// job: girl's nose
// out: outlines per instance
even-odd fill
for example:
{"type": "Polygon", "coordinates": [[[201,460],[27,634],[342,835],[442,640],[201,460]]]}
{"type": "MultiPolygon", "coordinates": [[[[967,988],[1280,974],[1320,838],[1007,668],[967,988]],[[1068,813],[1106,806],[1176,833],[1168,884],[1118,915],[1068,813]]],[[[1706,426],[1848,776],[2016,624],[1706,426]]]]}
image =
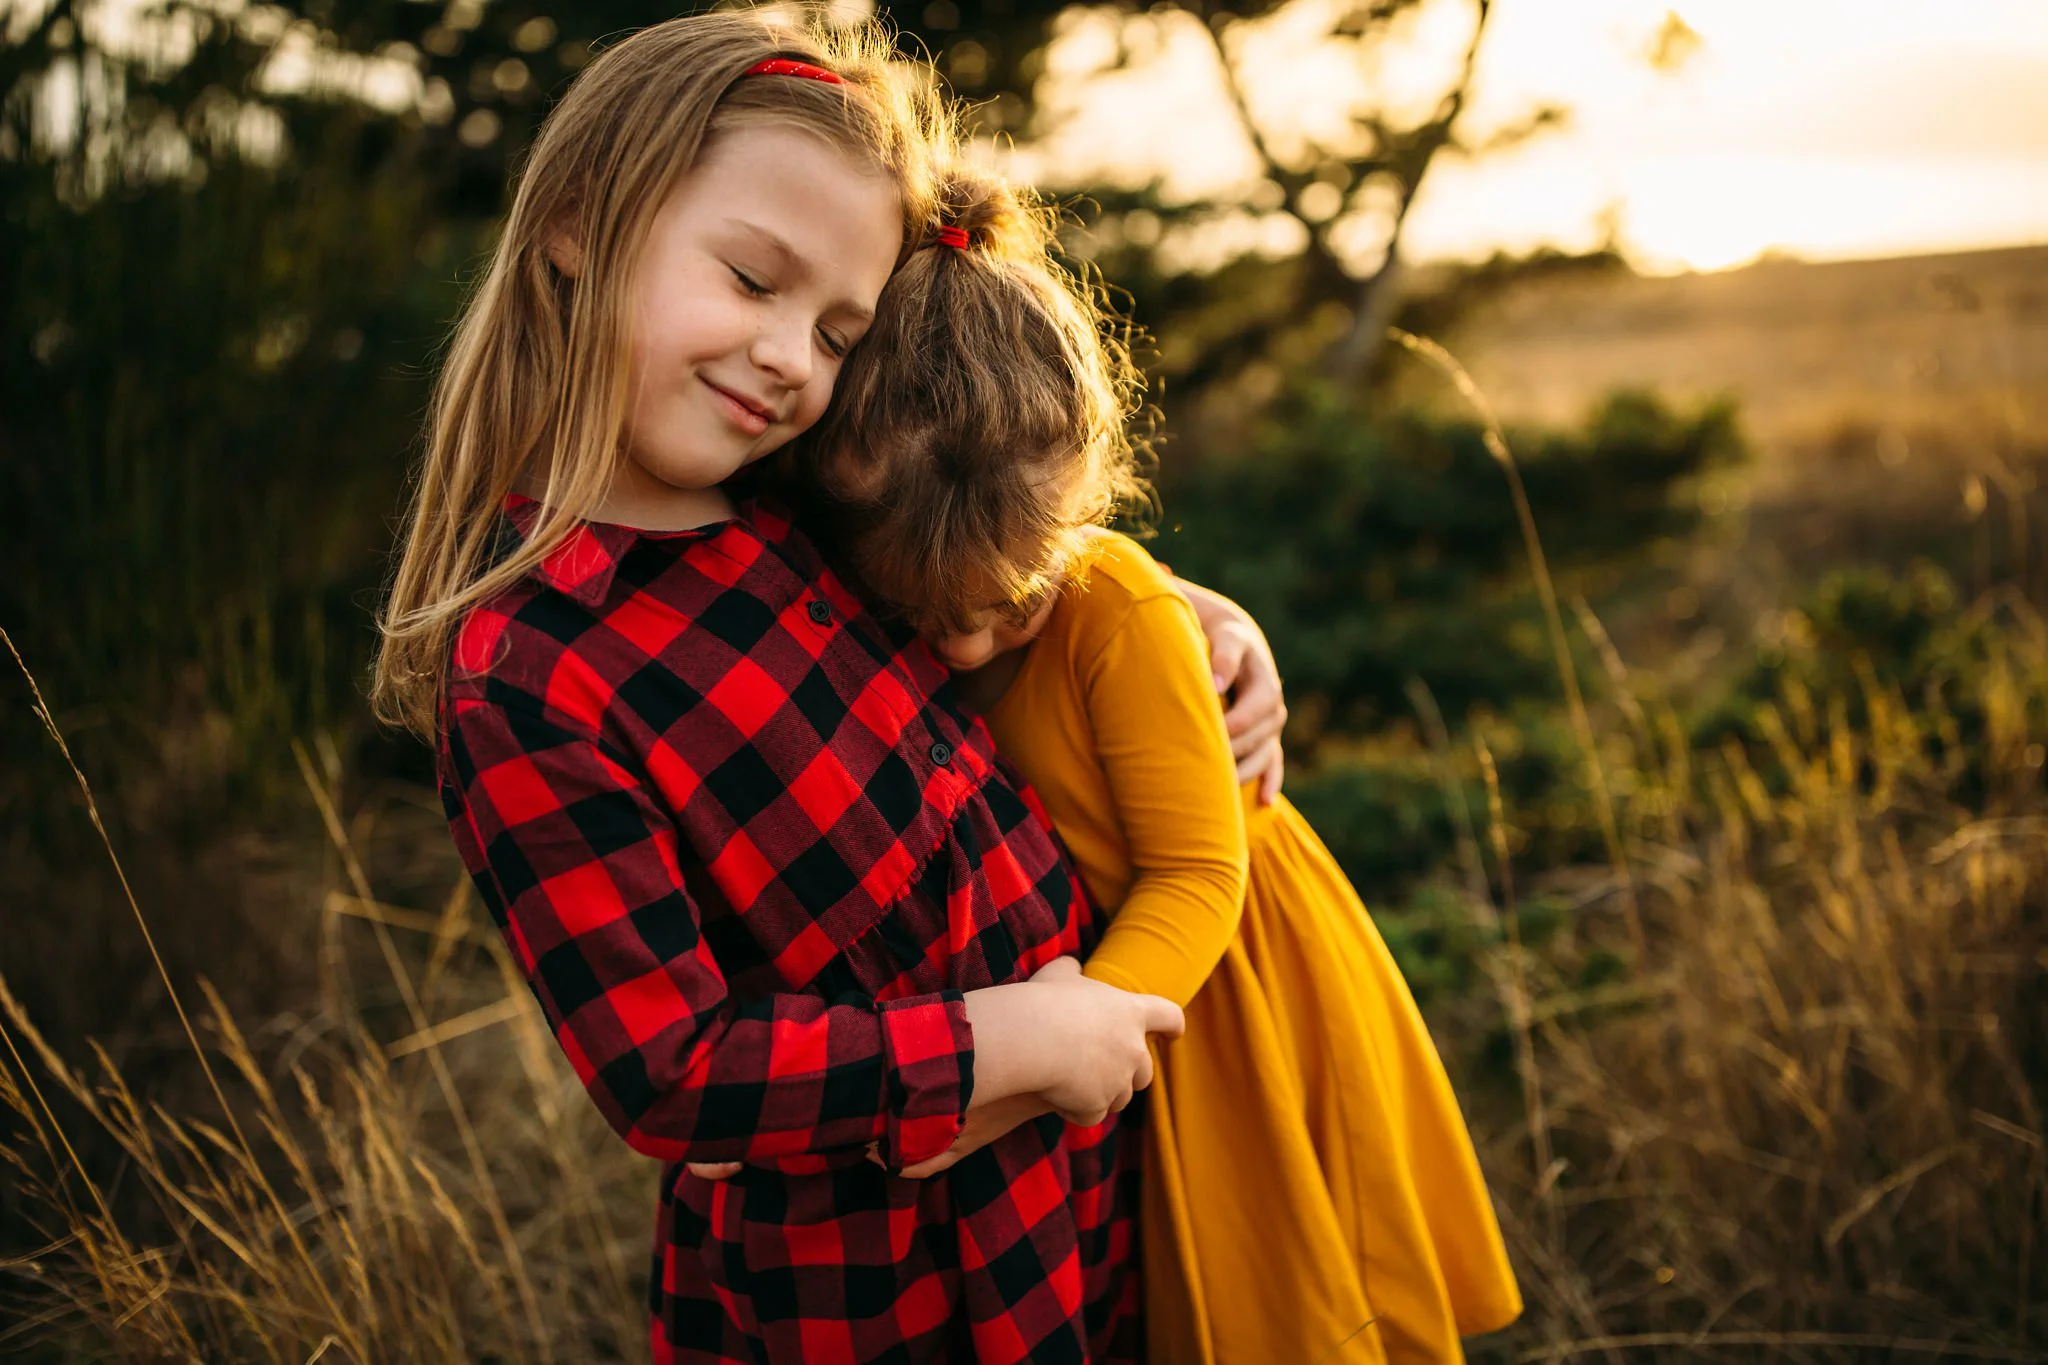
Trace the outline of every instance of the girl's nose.
{"type": "Polygon", "coordinates": [[[752,359],[757,366],[774,377],[781,385],[793,390],[803,388],[809,381],[814,360],[810,326],[788,321],[779,321],[759,332],[752,348],[752,359]]]}
{"type": "Polygon", "coordinates": [[[994,652],[992,633],[985,629],[976,633],[942,637],[934,643],[934,650],[949,668],[958,671],[971,671],[986,664],[994,652]]]}

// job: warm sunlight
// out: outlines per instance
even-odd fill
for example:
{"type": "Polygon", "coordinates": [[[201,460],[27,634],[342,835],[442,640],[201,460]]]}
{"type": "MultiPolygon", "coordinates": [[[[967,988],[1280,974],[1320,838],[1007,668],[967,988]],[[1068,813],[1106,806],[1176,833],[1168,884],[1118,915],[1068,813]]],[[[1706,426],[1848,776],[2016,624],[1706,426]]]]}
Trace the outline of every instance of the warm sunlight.
{"type": "MultiPolygon", "coordinates": [[[[1468,257],[1547,244],[1585,250],[1611,234],[1644,269],[1716,269],[1774,251],[1827,260],[2048,240],[2048,7],[2026,0],[1972,0],[1940,7],[1843,1],[1699,0],[1676,11],[1696,38],[1652,60],[1669,9],[1635,0],[1502,0],[1484,44],[1465,132],[1482,138],[1546,102],[1569,110],[1566,126],[1471,162],[1436,162],[1415,205],[1405,241],[1411,258],[1468,257]]],[[[1244,184],[1254,163],[1219,88],[1209,45],[1177,15],[1137,20],[1133,67],[1066,86],[1040,107],[1073,114],[1033,159],[1050,177],[1082,183],[1111,172],[1128,180],[1160,175],[1169,196],[1244,184]]],[[[1469,5],[1426,5],[1380,68],[1362,74],[1311,42],[1322,16],[1304,0],[1236,44],[1250,102],[1263,121],[1290,132],[1332,132],[1346,90],[1370,90],[1401,105],[1425,97],[1469,30],[1469,5]]],[[[1107,18],[1074,18],[1047,65],[1054,76],[1094,68],[1114,43],[1107,18]]]]}
{"type": "Polygon", "coordinates": [[[0,0],[0,1360],[356,1365],[1087,1360],[1099,1364],[2048,1360],[2048,0],[0,0]]]}

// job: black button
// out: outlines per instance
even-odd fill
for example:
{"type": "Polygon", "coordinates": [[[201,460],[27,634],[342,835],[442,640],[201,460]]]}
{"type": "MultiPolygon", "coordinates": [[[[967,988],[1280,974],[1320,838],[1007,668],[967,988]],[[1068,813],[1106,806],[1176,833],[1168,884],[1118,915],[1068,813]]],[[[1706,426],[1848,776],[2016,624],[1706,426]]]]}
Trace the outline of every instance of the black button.
{"type": "Polygon", "coordinates": [[[833,614],[832,609],[827,602],[815,599],[809,603],[808,612],[811,620],[818,625],[824,625],[831,622],[833,614]]]}
{"type": "Polygon", "coordinates": [[[941,741],[933,744],[929,751],[929,757],[934,764],[942,767],[948,765],[953,755],[952,746],[941,741]]]}

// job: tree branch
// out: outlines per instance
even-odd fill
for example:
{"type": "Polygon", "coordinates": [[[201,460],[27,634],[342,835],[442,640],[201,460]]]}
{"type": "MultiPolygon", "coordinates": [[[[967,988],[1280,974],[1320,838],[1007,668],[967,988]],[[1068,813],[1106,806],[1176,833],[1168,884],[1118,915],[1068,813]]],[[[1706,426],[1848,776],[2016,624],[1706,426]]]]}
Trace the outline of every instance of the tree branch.
{"type": "Polygon", "coordinates": [[[1331,353],[1327,369],[1332,377],[1340,380],[1358,375],[1369,366],[1383,344],[1396,306],[1401,267],[1400,245],[1406,219],[1432,159],[1452,141],[1453,127],[1465,106],[1494,0],[1477,0],[1474,30],[1465,50],[1456,83],[1445,96],[1431,120],[1395,140],[1379,158],[1399,182],[1399,195],[1381,266],[1357,287],[1353,309],[1353,324],[1343,340],[1331,353]]]}
{"type": "Polygon", "coordinates": [[[1284,211],[1301,223],[1307,234],[1311,278],[1342,270],[1323,230],[1301,210],[1300,194],[1316,180],[1313,172],[1290,170],[1279,158],[1254,115],[1223,38],[1223,33],[1211,16],[1209,4],[1197,2],[1190,9],[1200,18],[1213,46],[1226,91],[1239,120],[1269,178],[1282,190],[1284,211]]]}

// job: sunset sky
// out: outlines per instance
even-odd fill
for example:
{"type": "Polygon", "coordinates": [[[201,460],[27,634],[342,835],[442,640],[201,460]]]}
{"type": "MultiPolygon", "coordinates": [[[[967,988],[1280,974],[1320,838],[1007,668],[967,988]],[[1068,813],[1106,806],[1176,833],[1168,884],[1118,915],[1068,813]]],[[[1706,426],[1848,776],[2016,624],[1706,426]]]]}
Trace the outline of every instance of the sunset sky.
{"type": "MultiPolygon", "coordinates": [[[[2048,0],[1693,0],[1673,6],[1636,0],[1499,0],[1481,55],[1469,130],[1500,126],[1541,101],[1568,107],[1569,125],[1473,163],[1438,158],[1413,213],[1406,242],[1410,258],[1466,257],[1548,243],[1578,249],[1596,244],[1610,221],[1637,264],[1653,270],[1716,269],[1774,250],[1821,260],[2048,241],[2048,0]],[[1647,57],[1672,7],[1700,41],[1675,69],[1659,70],[1647,57]]],[[[1068,82],[1047,92],[1074,115],[1047,144],[1018,159],[1018,172],[1076,184],[1162,173],[1169,193],[1218,192],[1246,184],[1255,164],[1223,97],[1205,36],[1170,19],[1145,26],[1145,57],[1130,71],[1068,82]]],[[[1468,0],[1432,0],[1377,70],[1361,75],[1313,45],[1322,0],[1300,0],[1240,49],[1249,97],[1273,128],[1327,118],[1348,81],[1394,96],[1431,98],[1470,27],[1468,0]]],[[[1087,72],[1114,43],[1102,20],[1070,21],[1049,63],[1054,74],[1087,72]]]]}
{"type": "MultiPolygon", "coordinates": [[[[1480,137],[1546,102],[1569,110],[1567,125],[1474,161],[1439,156],[1413,211],[1404,245],[1410,259],[1467,258],[1546,244],[1585,250],[1611,231],[1641,269],[1721,269],[1775,251],[1818,260],[2048,242],[2048,0],[1496,0],[1463,130],[1480,137]],[[1648,57],[1673,12],[1699,39],[1676,65],[1660,70],[1648,57]]],[[[1168,9],[1127,23],[1138,59],[1125,71],[1102,72],[1117,47],[1113,10],[1078,6],[1062,19],[1038,98],[1055,131],[1009,158],[1012,174],[1052,187],[1075,188],[1161,176],[1168,195],[1238,198],[1256,182],[1256,163],[1217,73],[1214,46],[1192,16],[1168,9]]],[[[1318,40],[1339,0],[1294,0],[1267,22],[1239,25],[1238,69],[1263,125],[1280,136],[1340,120],[1348,91],[1427,110],[1470,34],[1472,0],[1426,0],[1366,71],[1318,40]]],[[[1291,218],[1246,214],[1163,249],[1194,265],[1258,244],[1282,252],[1299,245],[1302,229],[1291,218]]],[[[407,63],[331,59],[372,102],[399,107],[418,97],[419,78],[407,63]]],[[[317,59],[299,36],[283,43],[264,80],[272,89],[303,85],[317,59]]],[[[152,0],[108,0],[95,14],[108,40],[133,27],[152,0]]],[[[0,0],[0,15],[17,25],[46,7],[47,0],[0,0]]],[[[61,80],[50,90],[53,119],[70,104],[61,80]]],[[[1356,235],[1369,255],[1380,238],[1365,226],[1356,235]]]]}

